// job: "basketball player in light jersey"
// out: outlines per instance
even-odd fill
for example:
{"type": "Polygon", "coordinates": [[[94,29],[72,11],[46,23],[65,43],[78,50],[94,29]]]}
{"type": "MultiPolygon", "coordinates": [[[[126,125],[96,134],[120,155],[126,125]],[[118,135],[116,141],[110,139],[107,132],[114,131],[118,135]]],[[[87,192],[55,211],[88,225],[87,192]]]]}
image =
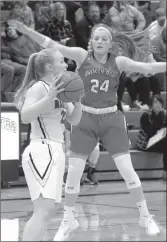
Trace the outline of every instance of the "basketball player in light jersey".
{"type": "MultiPolygon", "coordinates": [[[[151,235],[157,235],[159,229],[149,212],[147,206],[139,178],[132,165],[129,149],[129,142],[126,127],[126,123],[124,115],[117,109],[117,92],[120,74],[124,71],[130,73],[136,72],[146,74],[154,74],[166,71],[166,62],[152,63],[146,63],[138,62],[124,56],[116,56],[111,54],[114,36],[111,30],[106,25],[97,25],[92,29],[91,38],[92,50],[91,54],[81,48],[64,46],[59,44],[45,36],[38,33],[22,24],[15,21],[14,24],[17,25],[17,30],[24,34],[28,35],[42,46],[46,48],[53,47],[57,48],[65,57],[74,60],[77,65],[79,74],[84,81],[85,95],[82,101],[83,114],[80,123],[73,128],[71,138],[71,153],[69,163],[69,168],[65,190],[66,200],[65,198],[64,218],[54,240],[57,241],[65,240],[73,229],[77,228],[78,224],[74,217],[73,211],[80,189],[80,181],[85,165],[86,160],[90,155],[96,145],[99,137],[107,150],[112,156],[119,171],[125,181],[128,188],[139,210],[140,214],[139,225],[146,228],[146,232],[151,235]]],[[[128,43],[123,38],[125,51],[128,57],[128,43]]],[[[131,42],[130,48],[135,47],[133,41],[129,41],[131,42]]]]}
{"type": "Polygon", "coordinates": [[[31,129],[30,144],[25,150],[23,154],[22,164],[33,205],[33,215],[27,223],[23,233],[23,241],[41,241],[49,223],[55,212],[55,203],[59,204],[61,201],[63,178],[65,166],[65,156],[63,148],[65,128],[63,122],[66,118],[71,124],[75,124],[80,121],[82,112],[81,104],[80,102],[64,104],[56,97],[58,93],[62,91],[61,87],[62,83],[56,86],[56,82],[60,79],[62,73],[66,71],[67,66],[61,53],[55,49],[45,49],[30,56],[25,77],[23,82],[15,97],[15,103],[20,112],[21,116],[22,122],[27,124],[31,123],[31,129]]]}

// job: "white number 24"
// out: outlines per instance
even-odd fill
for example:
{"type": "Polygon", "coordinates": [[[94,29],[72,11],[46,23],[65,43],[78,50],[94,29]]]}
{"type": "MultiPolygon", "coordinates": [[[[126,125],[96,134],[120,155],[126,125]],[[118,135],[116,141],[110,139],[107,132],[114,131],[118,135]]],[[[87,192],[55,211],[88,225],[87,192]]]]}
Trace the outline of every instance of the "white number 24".
{"type": "Polygon", "coordinates": [[[102,84],[101,87],[99,81],[96,79],[92,79],[91,82],[93,84],[91,88],[91,92],[98,93],[99,90],[106,92],[108,91],[109,85],[109,80],[105,80],[102,84]]]}

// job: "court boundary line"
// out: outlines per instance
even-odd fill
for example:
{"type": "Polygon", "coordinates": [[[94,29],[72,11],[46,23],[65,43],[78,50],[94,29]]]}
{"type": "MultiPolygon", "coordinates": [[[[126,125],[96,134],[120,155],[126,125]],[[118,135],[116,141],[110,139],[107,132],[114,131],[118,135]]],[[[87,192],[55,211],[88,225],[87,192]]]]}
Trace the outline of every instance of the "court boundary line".
{"type": "MultiPolygon", "coordinates": [[[[105,193],[101,193],[85,194],[80,194],[79,197],[87,197],[94,196],[109,195],[118,195],[129,194],[129,192],[127,191],[123,191],[125,192],[117,192],[105,193]]],[[[29,200],[32,198],[28,197],[24,197],[22,198],[1,198],[1,202],[4,201],[14,201],[25,200],[29,200]]],[[[144,193],[157,193],[164,192],[164,194],[167,190],[163,189],[165,190],[158,190],[148,191],[144,191],[144,193]]],[[[62,198],[66,197],[63,194],[62,198]]]]}

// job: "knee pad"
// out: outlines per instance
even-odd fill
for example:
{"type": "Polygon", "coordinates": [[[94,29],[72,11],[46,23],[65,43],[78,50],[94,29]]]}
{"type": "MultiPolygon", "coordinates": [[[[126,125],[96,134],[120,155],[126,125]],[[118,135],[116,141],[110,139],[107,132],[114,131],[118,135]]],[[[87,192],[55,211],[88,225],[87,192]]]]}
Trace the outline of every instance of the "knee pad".
{"type": "Polygon", "coordinates": [[[141,186],[141,182],[136,172],[134,170],[134,174],[130,177],[132,178],[125,181],[126,183],[126,185],[128,189],[132,189],[137,188],[141,186]]]}
{"type": "Polygon", "coordinates": [[[139,178],[133,167],[131,160],[130,154],[123,154],[125,155],[118,156],[115,160],[116,165],[121,175],[125,181],[128,189],[130,189],[137,188],[141,186],[141,183],[139,178]]]}
{"type": "Polygon", "coordinates": [[[70,158],[69,161],[69,165],[67,178],[65,188],[65,192],[69,194],[72,194],[79,193],[80,189],[80,182],[82,175],[84,171],[86,160],[85,160],[78,158],[70,158]]]}

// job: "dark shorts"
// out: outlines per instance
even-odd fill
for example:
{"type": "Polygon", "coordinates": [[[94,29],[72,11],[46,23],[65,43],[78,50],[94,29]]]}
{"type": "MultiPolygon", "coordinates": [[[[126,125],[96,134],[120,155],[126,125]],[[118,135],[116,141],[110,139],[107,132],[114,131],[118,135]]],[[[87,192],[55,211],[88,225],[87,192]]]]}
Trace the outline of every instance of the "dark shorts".
{"type": "Polygon", "coordinates": [[[92,152],[96,145],[99,139],[102,141],[103,145],[110,154],[113,155],[124,153],[128,152],[129,148],[129,141],[127,132],[125,116],[122,112],[118,110],[117,112],[113,113],[106,114],[100,115],[91,114],[83,111],[82,117],[80,122],[77,126],[73,126],[72,130],[71,139],[71,151],[75,153],[89,156],[92,152]]]}

